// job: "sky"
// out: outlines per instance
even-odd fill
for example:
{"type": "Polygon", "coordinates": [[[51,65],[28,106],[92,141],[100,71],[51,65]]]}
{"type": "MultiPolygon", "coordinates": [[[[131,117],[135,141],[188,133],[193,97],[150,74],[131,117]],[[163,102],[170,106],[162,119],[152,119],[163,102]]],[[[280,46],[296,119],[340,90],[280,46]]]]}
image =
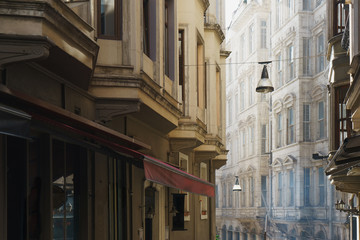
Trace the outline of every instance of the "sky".
{"type": "Polygon", "coordinates": [[[231,20],[231,17],[234,10],[236,9],[239,2],[239,0],[225,0],[225,20],[226,28],[227,28],[231,20]]]}

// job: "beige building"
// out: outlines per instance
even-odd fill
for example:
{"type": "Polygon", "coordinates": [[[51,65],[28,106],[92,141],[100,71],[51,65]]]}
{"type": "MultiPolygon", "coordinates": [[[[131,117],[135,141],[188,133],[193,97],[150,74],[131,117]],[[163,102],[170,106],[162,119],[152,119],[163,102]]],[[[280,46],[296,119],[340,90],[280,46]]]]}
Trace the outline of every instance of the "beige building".
{"type": "Polygon", "coordinates": [[[160,239],[215,239],[215,170],[225,164],[227,152],[225,145],[225,77],[224,64],[228,54],[221,46],[224,39],[222,28],[224,1],[206,0],[188,1],[160,0],[129,1],[125,0],[73,1],[48,0],[24,1],[11,0],[0,2],[0,175],[0,239],[160,239]]]}
{"type": "Polygon", "coordinates": [[[227,93],[228,115],[227,130],[228,162],[219,172],[217,179],[218,192],[221,193],[217,210],[217,227],[222,239],[271,239],[347,239],[349,232],[345,224],[347,215],[336,211],[334,204],[341,195],[326,180],[325,171],[329,140],[328,132],[330,119],[326,110],[329,105],[327,83],[327,70],[328,64],[325,59],[326,48],[327,24],[326,14],[327,6],[326,1],[283,1],[241,1],[233,17],[228,34],[228,49],[232,51],[228,59],[229,69],[227,76],[227,93]],[[265,64],[275,91],[266,94],[254,92],[265,64]],[[241,192],[231,191],[235,181],[234,176],[239,176],[241,192]]]}
{"type": "Polygon", "coordinates": [[[328,41],[327,58],[330,63],[328,76],[330,107],[329,105],[330,123],[330,136],[328,160],[329,162],[325,172],[330,182],[342,193],[337,200],[337,210],[347,213],[350,219],[349,224],[350,232],[349,239],[359,239],[359,185],[359,162],[358,158],[359,152],[359,93],[358,89],[359,83],[359,16],[360,10],[358,1],[329,1],[327,18],[329,22],[327,38],[328,41]]]}

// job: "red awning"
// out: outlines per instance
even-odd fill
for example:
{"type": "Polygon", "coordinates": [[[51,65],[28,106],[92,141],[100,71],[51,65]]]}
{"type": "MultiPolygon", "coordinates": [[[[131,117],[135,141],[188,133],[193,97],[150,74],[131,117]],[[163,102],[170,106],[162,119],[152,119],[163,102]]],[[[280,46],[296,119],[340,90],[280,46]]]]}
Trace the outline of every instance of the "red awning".
{"type": "Polygon", "coordinates": [[[152,157],[143,154],[133,149],[146,148],[151,148],[148,145],[101,125],[82,117],[46,103],[42,101],[23,94],[12,91],[4,87],[0,86],[0,94],[11,99],[13,98],[28,106],[33,119],[37,120],[74,134],[96,140],[99,143],[121,153],[143,160],[146,179],[150,181],[174,188],[197,194],[204,195],[211,197],[215,196],[214,184],[201,179],[198,177],[190,174],[152,157]]]}
{"type": "Polygon", "coordinates": [[[146,179],[166,186],[174,188],[183,190],[189,192],[208,196],[209,197],[215,197],[214,185],[208,182],[188,173],[178,169],[166,163],[151,157],[144,155],[144,165],[145,175],[146,179]]]}

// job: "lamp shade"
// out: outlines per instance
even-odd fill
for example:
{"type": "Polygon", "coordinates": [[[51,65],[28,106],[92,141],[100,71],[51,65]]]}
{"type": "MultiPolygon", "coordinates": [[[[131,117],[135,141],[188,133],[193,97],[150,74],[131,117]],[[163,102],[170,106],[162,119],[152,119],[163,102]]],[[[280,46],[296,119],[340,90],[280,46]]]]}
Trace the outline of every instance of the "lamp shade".
{"type": "Polygon", "coordinates": [[[256,92],[262,93],[266,93],[274,91],[274,87],[273,87],[268,75],[268,73],[266,65],[264,65],[261,76],[261,79],[260,79],[256,88],[256,92]]]}
{"type": "Polygon", "coordinates": [[[242,191],[242,190],[240,186],[238,176],[235,176],[236,180],[235,178],[235,183],[233,187],[233,191],[242,191]]]}

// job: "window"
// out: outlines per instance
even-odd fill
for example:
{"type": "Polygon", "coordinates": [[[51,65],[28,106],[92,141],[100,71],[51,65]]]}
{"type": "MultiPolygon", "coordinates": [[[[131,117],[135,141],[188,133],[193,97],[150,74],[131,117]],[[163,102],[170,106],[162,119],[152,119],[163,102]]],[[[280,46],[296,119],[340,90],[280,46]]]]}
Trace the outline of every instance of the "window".
{"type": "Polygon", "coordinates": [[[228,236],[227,240],[233,240],[233,232],[229,230],[228,232],[228,236]]]}
{"type": "Polygon", "coordinates": [[[261,48],[267,48],[267,22],[265,20],[261,20],[261,38],[260,36],[261,40],[260,40],[261,42],[261,48]]]}
{"type": "Polygon", "coordinates": [[[152,61],[156,61],[156,13],[154,10],[155,2],[150,0],[143,0],[143,51],[152,61]]]}
{"type": "Polygon", "coordinates": [[[293,14],[294,12],[294,0],[287,0],[288,2],[288,12],[289,10],[288,14],[290,18],[293,14]]]}
{"type": "Polygon", "coordinates": [[[239,111],[239,100],[238,93],[236,93],[235,96],[235,101],[234,99],[235,105],[234,111],[235,117],[235,119],[239,111]]]}
{"type": "Polygon", "coordinates": [[[164,13],[164,60],[165,70],[164,70],[166,75],[169,76],[170,68],[170,67],[169,60],[170,62],[169,55],[169,50],[170,52],[169,46],[170,42],[169,23],[169,10],[168,1],[165,0],[164,13]]]}
{"type": "Polygon", "coordinates": [[[164,9],[164,67],[165,67],[164,71],[166,75],[171,79],[169,80],[174,80],[175,78],[175,63],[174,59],[175,39],[175,30],[172,26],[173,26],[175,22],[174,15],[174,0],[165,0],[164,9]]]}
{"type": "Polygon", "coordinates": [[[267,176],[261,176],[261,207],[267,207],[267,176]]]}
{"type": "Polygon", "coordinates": [[[317,73],[322,72],[324,69],[325,53],[324,40],[324,36],[325,35],[321,34],[317,37],[317,61],[316,65],[317,69],[317,73]]]}
{"type": "Polygon", "coordinates": [[[76,183],[74,181],[78,176],[76,172],[80,170],[80,166],[76,158],[76,153],[74,154],[75,149],[73,145],[70,145],[58,140],[53,140],[53,148],[52,155],[53,163],[53,180],[52,184],[53,192],[58,194],[53,194],[53,239],[77,238],[76,233],[78,229],[75,228],[75,224],[79,219],[79,209],[77,209],[79,202],[78,188],[74,188],[76,183]]]}
{"type": "Polygon", "coordinates": [[[206,107],[206,73],[205,69],[206,65],[204,57],[204,47],[203,42],[199,39],[198,38],[197,47],[197,52],[196,50],[197,56],[197,94],[197,106],[201,109],[205,109],[206,107]]]}
{"type": "Polygon", "coordinates": [[[264,153],[268,152],[267,134],[267,128],[265,124],[264,124],[262,125],[261,126],[261,154],[266,154],[264,153]]]}
{"type": "Polygon", "coordinates": [[[294,52],[293,45],[290,45],[288,48],[288,72],[289,80],[291,80],[295,77],[294,66],[294,52]]]}
{"type": "Polygon", "coordinates": [[[310,38],[303,38],[303,75],[307,76],[311,75],[311,60],[310,56],[311,52],[310,47],[311,46],[310,42],[310,38]]]}
{"type": "Polygon", "coordinates": [[[302,1],[303,3],[303,10],[306,11],[310,11],[311,9],[311,0],[304,0],[302,1]]]}
{"type": "Polygon", "coordinates": [[[335,112],[334,110],[335,118],[335,148],[339,148],[345,139],[346,138],[351,135],[350,134],[351,130],[350,111],[346,109],[346,106],[344,102],[345,96],[349,86],[345,85],[340,87],[335,88],[335,112]]]}
{"type": "Polygon", "coordinates": [[[289,173],[289,183],[288,181],[289,185],[289,193],[288,206],[294,206],[294,174],[293,170],[290,170],[289,173]]]}
{"type": "Polygon", "coordinates": [[[249,185],[250,183],[249,189],[250,187],[249,191],[250,189],[250,207],[253,207],[254,205],[254,178],[252,177],[250,177],[250,181],[249,185]]]}
{"type": "Polygon", "coordinates": [[[276,28],[279,28],[282,22],[282,7],[281,9],[282,4],[282,0],[277,0],[276,5],[276,28]]]}
{"type": "Polygon", "coordinates": [[[245,106],[245,84],[243,80],[240,84],[240,111],[244,110],[245,106]]]}
{"type": "Polygon", "coordinates": [[[255,143],[254,140],[255,142],[254,126],[252,126],[249,128],[250,140],[250,144],[249,149],[250,147],[249,154],[249,155],[253,155],[254,153],[254,147],[255,143]]]}
{"type": "Polygon", "coordinates": [[[235,206],[233,207],[238,208],[240,207],[239,193],[234,193],[235,197],[235,206]]]}
{"type": "MultiPolygon", "coordinates": [[[[185,55],[184,47],[185,49],[184,34],[184,30],[182,29],[180,29],[178,35],[178,45],[179,63],[179,85],[181,89],[181,99],[183,107],[185,107],[186,104],[185,103],[185,79],[185,58],[184,53],[185,55]]],[[[183,108],[183,112],[185,112],[184,110],[183,108]]]]}
{"type": "Polygon", "coordinates": [[[229,65],[228,70],[229,68],[229,74],[228,72],[229,76],[228,75],[229,78],[229,82],[232,82],[233,78],[233,69],[232,58],[229,58],[229,65]]]}
{"type": "Polygon", "coordinates": [[[308,104],[303,104],[303,137],[305,142],[307,142],[311,141],[310,132],[310,105],[308,104]]]}
{"type": "Polygon", "coordinates": [[[277,115],[277,147],[281,147],[282,145],[282,115],[283,114],[279,113],[277,115]]]}
{"type": "Polygon", "coordinates": [[[233,198],[232,200],[233,194],[233,190],[232,192],[233,187],[233,183],[229,183],[228,186],[228,208],[229,208],[233,207],[232,202],[233,198]]]}
{"type": "Polygon", "coordinates": [[[287,143],[290,144],[295,142],[294,120],[293,112],[293,108],[292,107],[288,109],[288,113],[287,126],[287,143]]]}
{"type": "Polygon", "coordinates": [[[231,97],[228,101],[228,122],[230,126],[232,123],[232,100],[231,97]]]}
{"type": "Polygon", "coordinates": [[[252,105],[254,102],[254,94],[253,94],[255,91],[253,87],[254,83],[253,76],[250,76],[249,79],[249,86],[248,90],[249,96],[249,105],[252,105]]]}
{"type": "Polygon", "coordinates": [[[346,24],[346,20],[348,17],[349,12],[349,8],[348,5],[343,4],[342,1],[336,1],[333,6],[334,6],[333,11],[333,24],[332,22],[333,28],[333,35],[344,32],[346,24]]]}
{"type": "Polygon", "coordinates": [[[282,173],[280,172],[276,175],[278,175],[278,184],[277,188],[278,192],[277,201],[277,206],[280,207],[282,206],[283,196],[282,197],[283,191],[282,192],[283,188],[282,173]]]}
{"type": "Polygon", "coordinates": [[[240,61],[244,61],[245,57],[245,34],[242,34],[240,38],[240,50],[241,48],[240,55],[240,61]]]}
{"type": "Polygon", "coordinates": [[[227,230],[226,232],[226,226],[224,225],[222,229],[221,239],[226,240],[226,237],[227,233],[226,235],[227,230]]]}
{"type": "Polygon", "coordinates": [[[310,168],[304,168],[304,206],[310,206],[310,168]]]}
{"type": "Polygon", "coordinates": [[[249,31],[249,54],[251,54],[254,50],[254,24],[252,24],[251,26],[250,24],[249,31]]]}
{"type": "Polygon", "coordinates": [[[324,114],[324,102],[322,101],[318,103],[318,139],[321,139],[325,137],[324,114]]]}
{"type": "Polygon", "coordinates": [[[325,178],[324,169],[325,168],[321,167],[319,168],[318,169],[318,175],[319,197],[319,206],[325,206],[326,201],[325,196],[325,178]]]}
{"type": "Polygon", "coordinates": [[[216,208],[219,208],[219,195],[218,186],[216,183],[215,190],[215,196],[216,198],[215,197],[216,208]]]}
{"type": "MultiPolygon", "coordinates": [[[[222,99],[221,88],[222,90],[221,83],[221,74],[220,69],[218,66],[216,69],[216,103],[217,121],[217,127],[219,136],[221,136],[223,130],[221,126],[222,124],[222,99]]],[[[238,109],[235,110],[238,111],[238,109]]]]}
{"type": "Polygon", "coordinates": [[[282,60],[281,53],[279,53],[276,58],[277,60],[277,79],[278,87],[281,87],[283,85],[283,81],[282,66],[282,60]]]}
{"type": "MultiPolygon", "coordinates": [[[[207,217],[208,197],[206,196],[201,195],[199,196],[200,200],[201,215],[201,219],[207,219],[207,217]]],[[[202,162],[200,164],[200,178],[206,181],[208,181],[207,166],[207,164],[202,162]]],[[[231,199],[231,193],[229,193],[229,201],[230,199],[229,206],[231,207],[232,204],[231,199]]]]}
{"type": "Polygon", "coordinates": [[[226,208],[227,204],[226,205],[227,201],[227,190],[226,185],[224,182],[222,185],[222,207],[225,208],[226,208]]]}
{"type": "Polygon", "coordinates": [[[243,179],[241,179],[242,194],[241,195],[241,207],[245,207],[246,201],[245,202],[246,198],[246,191],[247,189],[245,184],[245,180],[243,179]]]}
{"type": "Polygon", "coordinates": [[[323,1],[324,0],[316,0],[316,7],[318,7],[323,1]]]}
{"type": "Polygon", "coordinates": [[[98,35],[100,38],[104,38],[121,40],[122,34],[122,0],[98,0],[98,35]]]}
{"type": "Polygon", "coordinates": [[[242,137],[241,141],[242,145],[241,150],[242,150],[241,152],[241,156],[244,157],[246,156],[246,135],[245,130],[246,129],[242,130],[241,135],[242,137]]]}

